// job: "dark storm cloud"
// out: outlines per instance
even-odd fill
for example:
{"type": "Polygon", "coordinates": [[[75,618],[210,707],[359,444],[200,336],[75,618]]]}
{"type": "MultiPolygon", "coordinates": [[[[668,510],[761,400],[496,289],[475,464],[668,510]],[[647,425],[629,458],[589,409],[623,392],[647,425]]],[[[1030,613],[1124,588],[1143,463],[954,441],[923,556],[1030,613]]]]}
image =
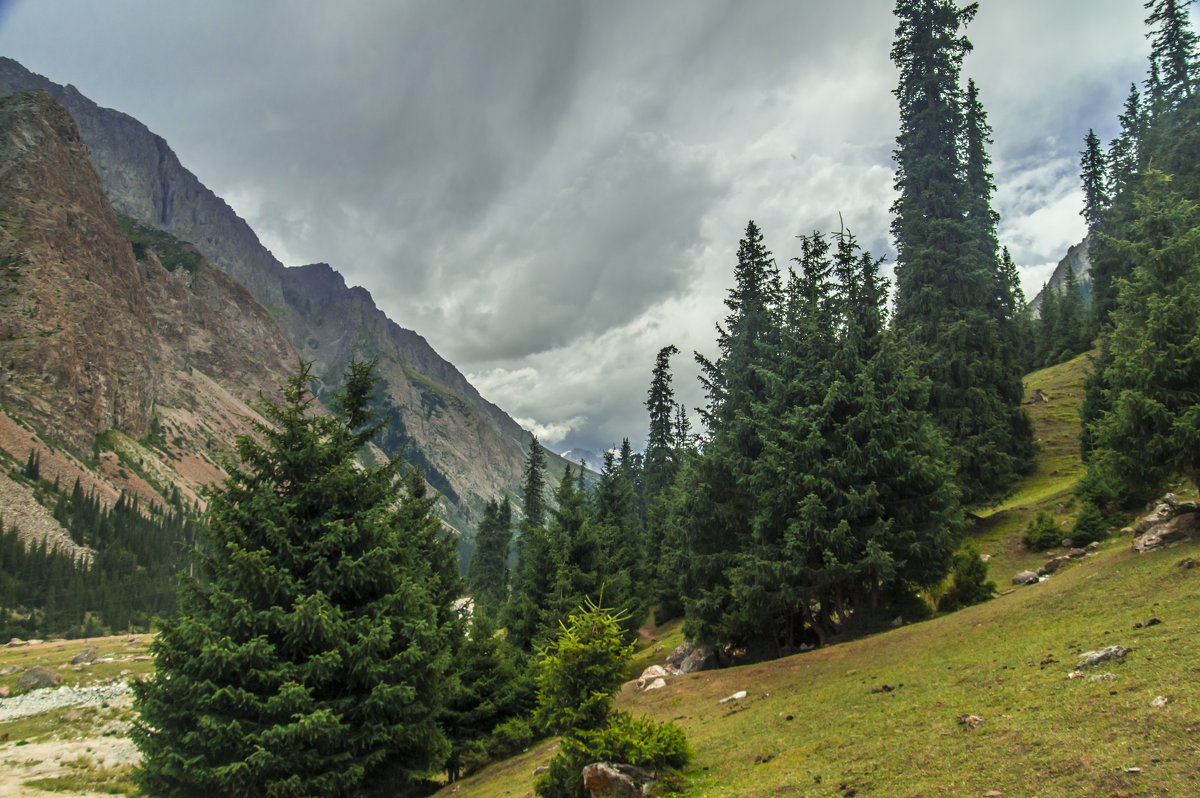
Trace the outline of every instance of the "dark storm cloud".
{"type": "MultiPolygon", "coordinates": [[[[655,351],[669,342],[678,345],[676,389],[691,406],[699,402],[690,350],[709,351],[745,222],[755,218],[781,265],[796,254],[794,235],[846,225],[878,255],[887,251],[896,114],[889,51],[895,24],[890,0],[596,0],[470,0],[334,3],[281,0],[183,2],[26,0],[0,7],[0,53],[138,118],[167,139],[186,166],[235,207],[286,264],[328,260],[353,284],[363,284],[396,322],[417,330],[472,377],[484,394],[555,442],[601,450],[628,435],[637,445],[644,436],[642,400],[655,351]]],[[[963,71],[977,80],[992,123],[1000,230],[1033,290],[1084,229],[1079,213],[1078,154],[1088,126],[1110,138],[1129,83],[1145,76],[1144,11],[1137,0],[985,0],[968,33],[976,46],[963,71]]]]}

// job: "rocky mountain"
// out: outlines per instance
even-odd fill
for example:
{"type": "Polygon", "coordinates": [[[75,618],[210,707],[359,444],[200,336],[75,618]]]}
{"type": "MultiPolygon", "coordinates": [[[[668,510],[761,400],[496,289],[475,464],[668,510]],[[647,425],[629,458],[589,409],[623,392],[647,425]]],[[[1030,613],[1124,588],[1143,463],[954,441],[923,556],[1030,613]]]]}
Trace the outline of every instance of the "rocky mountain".
{"type": "MultiPolygon", "coordinates": [[[[45,91],[24,91],[0,98],[0,445],[6,458],[18,462],[39,459],[41,476],[69,487],[75,480],[110,503],[122,492],[164,507],[173,494],[201,504],[201,486],[224,476],[216,458],[230,451],[234,436],[249,430],[256,396],[274,392],[295,366],[296,353],[268,312],[241,287],[186,243],[120,218],[105,195],[71,115],[45,91]]],[[[25,533],[71,547],[7,476],[0,479],[4,514],[25,533]]]]}
{"type": "MultiPolygon", "coordinates": [[[[116,212],[146,228],[164,231],[195,246],[204,258],[243,287],[275,321],[297,355],[314,362],[314,370],[331,390],[336,386],[347,362],[354,354],[375,357],[385,386],[378,407],[392,421],[384,448],[390,455],[400,447],[446,498],[446,516],[454,526],[468,528],[486,499],[518,486],[530,436],[500,408],[485,400],[455,367],[437,354],[420,335],[399,326],[380,311],[365,288],[347,286],[339,273],[325,263],[286,268],[259,241],[250,226],[181,164],[166,142],[132,117],[97,105],[70,86],[61,86],[33,73],[11,59],[0,57],[0,95],[24,89],[43,89],[58,99],[73,117],[103,189],[116,212]]],[[[550,471],[560,473],[565,461],[548,452],[550,471]]],[[[143,407],[137,419],[144,422],[148,410],[143,407]]]]}
{"type": "Polygon", "coordinates": [[[1074,272],[1079,282],[1081,292],[1085,299],[1090,296],[1091,288],[1090,263],[1090,248],[1093,234],[1089,232],[1083,241],[1069,248],[1066,254],[1060,261],[1049,279],[1041,291],[1030,301],[1029,305],[1036,313],[1040,305],[1043,294],[1047,287],[1057,292],[1062,290],[1067,277],[1068,271],[1074,272]]]}

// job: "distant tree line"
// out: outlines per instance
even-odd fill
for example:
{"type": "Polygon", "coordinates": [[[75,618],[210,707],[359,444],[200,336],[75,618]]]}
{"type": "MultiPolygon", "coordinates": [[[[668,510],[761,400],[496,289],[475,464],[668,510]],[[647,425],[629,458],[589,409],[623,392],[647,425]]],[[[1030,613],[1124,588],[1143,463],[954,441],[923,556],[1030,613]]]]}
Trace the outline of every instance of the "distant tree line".
{"type": "Polygon", "coordinates": [[[199,539],[198,511],[185,505],[177,490],[172,491],[167,508],[141,503],[125,493],[109,508],[93,493],[85,493],[77,480],[69,492],[39,477],[36,455],[32,454],[22,473],[14,476],[28,481],[75,543],[93,550],[91,559],[77,559],[68,553],[50,548],[44,540],[27,547],[15,527],[0,525],[0,636],[42,637],[51,635],[92,636],[129,631],[150,631],[156,616],[174,611],[180,571],[188,566],[191,551],[199,539]]]}

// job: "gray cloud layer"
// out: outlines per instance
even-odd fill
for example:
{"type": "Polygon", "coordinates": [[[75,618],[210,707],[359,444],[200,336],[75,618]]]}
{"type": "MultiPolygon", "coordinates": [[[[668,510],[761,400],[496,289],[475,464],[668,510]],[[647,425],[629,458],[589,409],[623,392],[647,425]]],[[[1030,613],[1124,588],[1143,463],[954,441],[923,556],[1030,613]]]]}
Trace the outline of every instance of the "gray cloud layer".
{"type": "MultiPolygon", "coordinates": [[[[665,343],[708,352],[746,219],[756,218],[781,263],[794,255],[794,235],[846,223],[874,252],[886,252],[896,117],[889,50],[895,23],[887,0],[703,0],[576,2],[566,0],[322,3],[279,0],[149,3],[136,0],[25,0],[0,7],[0,51],[56,81],[73,83],[98,102],[131,113],[167,139],[188,167],[243,215],[283,261],[293,264],[324,260],[367,289],[396,322],[421,332],[497,403],[556,443],[600,450],[628,435],[638,446],[646,433],[642,402],[655,352],[665,343]]],[[[1082,237],[1077,155],[1088,126],[1108,140],[1130,82],[1143,79],[1146,45],[1139,0],[985,0],[969,34],[976,46],[964,71],[977,79],[995,131],[994,156],[1002,239],[1013,251],[1032,295],[1068,246],[1082,237]]],[[[700,401],[689,358],[678,358],[677,389],[693,405],[700,401]]]]}

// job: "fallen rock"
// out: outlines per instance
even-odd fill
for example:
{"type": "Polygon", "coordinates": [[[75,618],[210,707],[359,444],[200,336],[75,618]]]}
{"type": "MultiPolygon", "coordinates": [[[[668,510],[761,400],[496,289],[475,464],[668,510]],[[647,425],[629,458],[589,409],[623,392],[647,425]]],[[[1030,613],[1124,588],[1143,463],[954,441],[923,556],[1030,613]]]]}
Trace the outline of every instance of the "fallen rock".
{"type": "Polygon", "coordinates": [[[743,691],[739,691],[719,701],[722,704],[740,700],[746,698],[748,694],[744,689],[743,691]]]}
{"type": "Polygon", "coordinates": [[[1066,556],[1071,559],[1078,559],[1084,557],[1088,552],[1083,548],[1070,548],[1066,556]]]}
{"type": "Polygon", "coordinates": [[[645,691],[664,688],[666,686],[666,682],[664,678],[659,677],[642,689],[645,691]]]}
{"type": "Polygon", "coordinates": [[[61,675],[41,666],[35,666],[26,671],[18,678],[17,689],[21,692],[48,687],[55,687],[63,680],[61,675]]]}
{"type": "Polygon", "coordinates": [[[673,650],[666,659],[666,665],[672,668],[679,669],[687,658],[695,651],[696,647],[695,643],[689,641],[685,641],[673,650]]]}
{"type": "Polygon", "coordinates": [[[653,772],[632,765],[598,762],[585,766],[582,772],[584,788],[592,798],[600,798],[604,796],[643,796],[643,788],[654,780],[653,772]]]}
{"type": "Polygon", "coordinates": [[[1197,512],[1188,512],[1176,516],[1165,522],[1153,525],[1133,541],[1132,548],[1140,553],[1144,553],[1167,547],[1176,543],[1190,539],[1194,536],[1197,528],[1197,512]]]}
{"type": "Polygon", "coordinates": [[[1132,649],[1114,645],[1105,648],[1099,651],[1095,651],[1087,652],[1081,655],[1081,659],[1076,666],[1076,670],[1081,670],[1107,661],[1116,660],[1123,663],[1125,657],[1132,649]]]}
{"type": "Polygon", "coordinates": [[[0,698],[8,698],[10,694],[10,688],[6,685],[0,685],[0,698]]]}
{"type": "Polygon", "coordinates": [[[670,675],[668,671],[663,666],[655,665],[651,665],[644,670],[637,682],[637,688],[641,690],[647,689],[646,685],[657,680],[661,681],[663,677],[670,675]]]}
{"type": "Polygon", "coordinates": [[[24,641],[19,638],[13,637],[6,644],[6,646],[11,647],[19,647],[28,645],[27,641],[24,641]]]}
{"type": "Polygon", "coordinates": [[[84,665],[92,663],[96,660],[98,655],[96,649],[90,647],[74,655],[70,662],[71,665],[84,665]]]}
{"type": "Polygon", "coordinates": [[[533,774],[536,777],[545,774],[549,772],[549,766],[540,766],[534,769],[533,774]]]}
{"type": "Polygon", "coordinates": [[[1055,573],[1063,565],[1071,561],[1070,556],[1057,556],[1046,562],[1037,572],[1037,576],[1046,576],[1055,573]]]}
{"type": "Polygon", "coordinates": [[[714,654],[710,654],[705,648],[698,646],[686,657],[679,667],[679,674],[685,674],[714,669],[719,666],[719,662],[717,658],[714,654]]]}
{"type": "Polygon", "coordinates": [[[1094,675],[1090,677],[1090,682],[1113,681],[1117,679],[1116,675],[1110,672],[1105,672],[1107,673],[1094,675]]]}
{"type": "Polygon", "coordinates": [[[1164,696],[1158,696],[1150,702],[1150,706],[1154,708],[1158,708],[1165,707],[1169,703],[1169,699],[1164,696]]]}
{"type": "Polygon", "coordinates": [[[1084,549],[1086,553],[1093,553],[1099,549],[1101,545],[1099,541],[1092,541],[1085,546],[1084,549]]]}
{"type": "Polygon", "coordinates": [[[959,716],[958,721],[959,725],[963,725],[971,729],[975,729],[982,725],[984,721],[982,717],[972,714],[967,714],[965,715],[959,716]]]}
{"type": "Polygon", "coordinates": [[[1012,585],[1023,585],[1032,584],[1038,582],[1038,574],[1034,572],[1026,570],[1015,575],[1012,579],[1012,585]]]}
{"type": "Polygon", "coordinates": [[[0,668],[0,676],[9,675],[18,671],[20,669],[15,666],[5,666],[2,668],[0,668]]]}

